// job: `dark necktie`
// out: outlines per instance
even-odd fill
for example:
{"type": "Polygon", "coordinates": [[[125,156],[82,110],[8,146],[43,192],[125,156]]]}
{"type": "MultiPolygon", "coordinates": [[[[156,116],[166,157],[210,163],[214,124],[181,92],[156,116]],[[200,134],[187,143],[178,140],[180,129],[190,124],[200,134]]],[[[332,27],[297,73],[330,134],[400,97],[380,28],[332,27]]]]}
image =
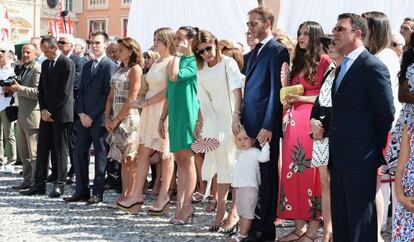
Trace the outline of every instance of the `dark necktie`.
{"type": "Polygon", "coordinates": [[[51,60],[49,64],[49,71],[50,73],[53,69],[55,60],[54,62],[54,60],[51,60]]]}
{"type": "Polygon", "coordinates": [[[250,67],[249,69],[254,65],[256,58],[260,49],[263,45],[262,43],[258,43],[252,51],[251,53],[250,60],[250,67]]]}
{"type": "Polygon", "coordinates": [[[92,74],[94,74],[98,63],[98,61],[99,60],[95,59],[92,64],[91,71],[92,74]]]}

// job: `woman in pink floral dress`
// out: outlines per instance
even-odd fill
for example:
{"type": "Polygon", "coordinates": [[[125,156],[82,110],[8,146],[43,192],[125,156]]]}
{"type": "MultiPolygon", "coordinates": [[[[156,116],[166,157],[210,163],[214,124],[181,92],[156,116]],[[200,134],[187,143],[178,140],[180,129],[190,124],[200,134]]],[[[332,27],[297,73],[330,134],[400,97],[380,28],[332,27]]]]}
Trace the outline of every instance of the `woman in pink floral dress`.
{"type": "Polygon", "coordinates": [[[286,102],[290,107],[284,117],[284,123],[286,128],[282,144],[282,168],[279,193],[278,214],[278,218],[295,220],[295,230],[277,241],[313,241],[317,238],[318,221],[320,217],[321,209],[321,191],[319,173],[317,168],[313,167],[311,162],[313,142],[309,134],[311,130],[309,122],[311,110],[314,102],[320,91],[324,74],[331,62],[330,58],[326,55],[322,54],[322,48],[319,40],[323,35],[323,31],[320,25],[315,22],[308,21],[301,24],[297,33],[298,42],[292,64],[292,70],[289,76],[289,85],[296,85],[301,84],[304,88],[304,92],[302,96],[296,95],[288,95],[286,102]],[[309,223],[308,227],[305,225],[309,223]]]}

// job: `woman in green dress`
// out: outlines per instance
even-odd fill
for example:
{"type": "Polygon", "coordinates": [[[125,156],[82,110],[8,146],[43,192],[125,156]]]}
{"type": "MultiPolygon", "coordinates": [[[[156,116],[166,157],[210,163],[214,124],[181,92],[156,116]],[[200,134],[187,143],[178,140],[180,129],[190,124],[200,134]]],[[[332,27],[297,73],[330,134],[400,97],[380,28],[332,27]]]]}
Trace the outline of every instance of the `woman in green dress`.
{"type": "Polygon", "coordinates": [[[161,137],[166,137],[165,133],[165,122],[168,115],[168,131],[169,135],[170,151],[174,153],[174,157],[178,167],[177,172],[178,176],[177,193],[177,206],[174,218],[172,222],[179,225],[187,224],[189,219],[193,217],[194,211],[191,202],[196,183],[196,171],[194,161],[194,154],[190,147],[194,140],[194,132],[200,128],[201,124],[197,122],[199,107],[197,96],[197,67],[195,58],[191,48],[193,38],[198,33],[198,29],[189,26],[179,27],[176,33],[176,46],[181,58],[175,56],[171,64],[166,67],[169,72],[166,97],[159,125],[159,132],[161,137]]]}

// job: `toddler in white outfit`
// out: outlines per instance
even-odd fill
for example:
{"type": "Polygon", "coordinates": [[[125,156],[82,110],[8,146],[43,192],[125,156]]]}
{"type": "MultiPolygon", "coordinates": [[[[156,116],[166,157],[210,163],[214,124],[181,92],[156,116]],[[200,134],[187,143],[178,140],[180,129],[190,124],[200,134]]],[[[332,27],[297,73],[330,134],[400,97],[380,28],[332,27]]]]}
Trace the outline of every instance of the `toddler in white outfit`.
{"type": "Polygon", "coordinates": [[[269,144],[266,142],[261,150],[255,147],[255,139],[249,137],[243,129],[237,136],[236,139],[238,149],[237,156],[237,160],[233,175],[232,186],[235,192],[237,211],[240,218],[240,232],[231,237],[230,241],[241,241],[246,237],[251,225],[251,222],[254,218],[254,214],[258,199],[258,188],[260,184],[260,179],[259,162],[269,162],[270,150],[269,144]]]}

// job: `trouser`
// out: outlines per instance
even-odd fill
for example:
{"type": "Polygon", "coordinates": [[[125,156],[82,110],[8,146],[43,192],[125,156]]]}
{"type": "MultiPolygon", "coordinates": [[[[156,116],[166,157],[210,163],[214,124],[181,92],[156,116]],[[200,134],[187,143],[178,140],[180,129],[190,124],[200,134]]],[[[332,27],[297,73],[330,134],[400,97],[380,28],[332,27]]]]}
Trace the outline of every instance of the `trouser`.
{"type": "Polygon", "coordinates": [[[18,124],[17,129],[18,142],[17,144],[19,155],[22,162],[23,168],[23,184],[31,186],[34,182],[36,167],[37,146],[39,129],[23,129],[18,124]]]}
{"type": "Polygon", "coordinates": [[[4,144],[5,141],[5,145],[7,157],[7,163],[11,163],[15,162],[16,158],[16,141],[14,133],[14,127],[16,122],[10,122],[7,118],[6,111],[4,110],[0,112],[0,118],[1,122],[0,129],[0,157],[5,157],[4,144]],[[1,135],[1,133],[4,134],[4,135],[1,135]],[[3,141],[3,136],[4,136],[4,140],[3,141]]]}

